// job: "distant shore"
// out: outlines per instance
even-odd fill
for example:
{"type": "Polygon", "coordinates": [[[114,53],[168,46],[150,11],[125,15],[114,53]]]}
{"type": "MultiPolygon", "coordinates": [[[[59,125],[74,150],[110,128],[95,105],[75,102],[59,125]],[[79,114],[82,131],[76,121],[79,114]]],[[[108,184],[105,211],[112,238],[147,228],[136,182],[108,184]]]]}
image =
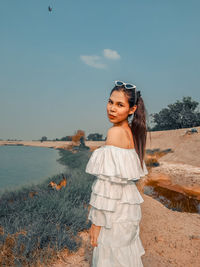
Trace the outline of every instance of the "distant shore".
{"type": "MultiPolygon", "coordinates": [[[[161,149],[159,150],[169,149],[169,148],[173,150],[173,153],[170,153],[162,158],[162,161],[169,162],[177,163],[188,164],[195,166],[200,167],[200,159],[199,155],[200,145],[200,126],[195,127],[199,132],[191,135],[186,134],[187,130],[192,128],[187,128],[171,130],[158,131],[152,132],[147,132],[146,149],[161,149]]],[[[38,141],[28,141],[24,140],[20,141],[12,141],[0,140],[0,146],[7,145],[16,145],[33,146],[54,148],[58,148],[69,149],[72,147],[73,143],[72,141],[42,141],[44,142],[38,141]]],[[[85,145],[90,147],[92,151],[93,150],[103,145],[105,145],[105,141],[85,141],[85,145]]]]}
{"type": "MultiPolygon", "coordinates": [[[[23,141],[0,141],[0,146],[4,146],[8,145],[10,146],[14,145],[23,146],[28,146],[45,147],[57,149],[59,148],[66,149],[70,149],[72,145],[72,141],[42,141],[44,142],[38,141],[25,141],[21,140],[23,141]]],[[[105,141],[85,141],[85,145],[90,147],[91,149],[92,150],[96,148],[105,144],[105,141]]]]}

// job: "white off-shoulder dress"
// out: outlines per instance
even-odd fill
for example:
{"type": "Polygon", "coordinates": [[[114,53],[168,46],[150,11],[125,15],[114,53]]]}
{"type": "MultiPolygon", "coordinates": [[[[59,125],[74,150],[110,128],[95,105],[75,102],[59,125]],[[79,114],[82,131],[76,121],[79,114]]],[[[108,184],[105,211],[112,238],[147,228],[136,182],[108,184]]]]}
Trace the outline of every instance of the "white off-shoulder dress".
{"type": "Polygon", "coordinates": [[[142,267],[143,265],[141,257],[145,252],[139,236],[140,229],[139,225],[141,218],[141,209],[140,204],[144,201],[138,190],[134,181],[138,180],[142,176],[144,176],[149,173],[143,160],[143,170],[138,155],[135,149],[127,149],[109,145],[105,145],[94,150],[86,166],[85,171],[97,177],[92,185],[92,191],[89,203],[91,207],[87,218],[94,224],[101,227],[97,241],[98,246],[93,249],[92,261],[91,266],[94,267],[142,267]]]}

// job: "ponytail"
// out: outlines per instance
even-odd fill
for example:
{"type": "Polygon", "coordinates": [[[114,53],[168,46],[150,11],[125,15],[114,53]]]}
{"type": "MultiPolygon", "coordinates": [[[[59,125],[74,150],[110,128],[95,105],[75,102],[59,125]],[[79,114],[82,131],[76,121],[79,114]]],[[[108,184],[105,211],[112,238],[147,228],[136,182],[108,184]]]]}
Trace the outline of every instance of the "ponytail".
{"type": "Polygon", "coordinates": [[[134,116],[132,122],[131,121],[130,126],[133,135],[134,145],[135,143],[135,148],[140,160],[142,168],[143,168],[143,160],[145,155],[146,139],[147,135],[146,118],[146,111],[144,103],[140,93],[140,91],[136,91],[136,101],[135,105],[137,105],[137,108],[135,112],[134,111],[134,116]]]}

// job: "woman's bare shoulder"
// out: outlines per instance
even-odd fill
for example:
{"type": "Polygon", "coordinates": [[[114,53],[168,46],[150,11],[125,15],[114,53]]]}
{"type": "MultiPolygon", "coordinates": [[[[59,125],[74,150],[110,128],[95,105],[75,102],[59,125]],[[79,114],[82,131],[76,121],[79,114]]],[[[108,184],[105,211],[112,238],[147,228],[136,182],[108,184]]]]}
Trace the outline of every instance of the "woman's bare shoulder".
{"type": "Polygon", "coordinates": [[[119,146],[121,145],[121,138],[125,137],[124,136],[124,131],[122,127],[118,126],[114,126],[110,128],[109,128],[107,132],[106,145],[110,145],[119,146]]]}

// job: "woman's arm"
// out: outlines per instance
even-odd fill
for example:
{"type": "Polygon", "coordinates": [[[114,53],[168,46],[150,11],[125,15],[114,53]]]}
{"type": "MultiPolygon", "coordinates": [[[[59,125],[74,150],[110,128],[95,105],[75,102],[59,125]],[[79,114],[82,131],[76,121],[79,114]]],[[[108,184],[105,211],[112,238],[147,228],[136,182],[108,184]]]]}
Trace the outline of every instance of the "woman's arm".
{"type": "Polygon", "coordinates": [[[94,247],[98,245],[97,242],[98,237],[101,229],[101,226],[97,226],[94,224],[92,224],[90,230],[89,229],[90,241],[91,245],[94,247]]]}
{"type": "MultiPolygon", "coordinates": [[[[89,231],[90,241],[90,242],[93,247],[97,246],[97,241],[98,237],[101,227],[102,226],[98,226],[92,223],[92,224],[89,231]]],[[[88,209],[90,212],[91,207],[90,203],[88,209]]]]}

